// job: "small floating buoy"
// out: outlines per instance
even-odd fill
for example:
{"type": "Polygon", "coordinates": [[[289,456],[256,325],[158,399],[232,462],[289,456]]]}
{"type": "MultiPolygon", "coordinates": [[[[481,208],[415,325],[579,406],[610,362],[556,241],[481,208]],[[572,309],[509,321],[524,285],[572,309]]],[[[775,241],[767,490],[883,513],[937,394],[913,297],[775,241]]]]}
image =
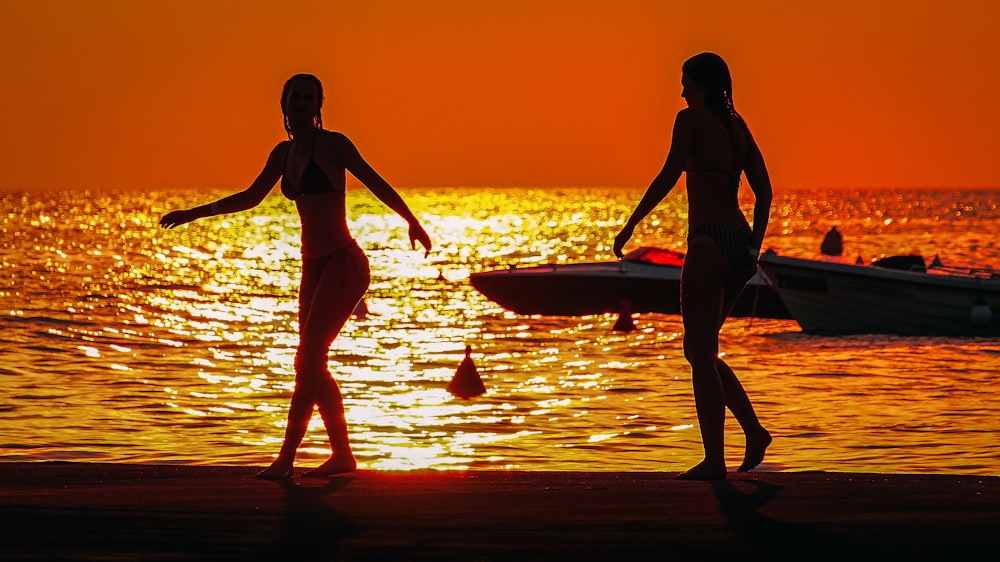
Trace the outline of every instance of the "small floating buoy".
{"type": "Polygon", "coordinates": [[[821,253],[825,255],[836,256],[841,256],[843,253],[843,242],[841,233],[837,229],[835,225],[825,236],[821,244],[821,253]]]}
{"type": "Polygon", "coordinates": [[[943,267],[943,263],[940,260],[938,255],[936,254],[930,265],[929,264],[928,269],[933,268],[939,267],[943,267]]]}
{"type": "Polygon", "coordinates": [[[990,323],[992,320],[992,309],[980,296],[975,303],[969,308],[969,319],[971,323],[978,325],[982,325],[990,323]]]}
{"type": "Polygon", "coordinates": [[[629,299],[622,299],[620,302],[620,310],[618,318],[613,327],[613,331],[625,332],[632,331],[637,329],[631,317],[631,304],[629,299]]]}
{"type": "Polygon", "coordinates": [[[447,388],[450,393],[460,398],[467,399],[483,394],[486,390],[482,381],[478,374],[477,369],[471,357],[471,346],[466,345],[465,356],[458,368],[455,375],[448,385],[447,388]]]}
{"type": "Polygon", "coordinates": [[[856,265],[863,265],[864,263],[864,261],[860,253],[858,255],[855,262],[856,265]]]}

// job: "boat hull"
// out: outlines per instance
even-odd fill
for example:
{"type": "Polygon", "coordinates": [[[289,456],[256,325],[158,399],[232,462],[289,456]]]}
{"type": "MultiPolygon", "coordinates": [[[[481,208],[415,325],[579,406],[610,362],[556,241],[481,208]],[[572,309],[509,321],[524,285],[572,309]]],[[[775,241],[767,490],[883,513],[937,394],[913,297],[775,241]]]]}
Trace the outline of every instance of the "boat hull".
{"type": "Polygon", "coordinates": [[[946,275],[913,271],[902,271],[868,266],[790,258],[768,253],[761,258],[760,266],[772,281],[779,296],[804,332],[838,334],[882,333],[906,335],[985,336],[1000,336],[1000,280],[961,275],[946,275]]]}
{"type": "MultiPolygon", "coordinates": [[[[622,300],[628,300],[632,313],[649,313],[680,314],[680,267],[647,264],[638,262],[620,261],[571,264],[556,264],[488,271],[471,274],[470,281],[473,287],[508,310],[525,315],[580,316],[620,312],[622,308],[622,300]]],[[[732,316],[746,317],[791,318],[787,310],[766,280],[755,276],[736,304],[732,316]]]]}

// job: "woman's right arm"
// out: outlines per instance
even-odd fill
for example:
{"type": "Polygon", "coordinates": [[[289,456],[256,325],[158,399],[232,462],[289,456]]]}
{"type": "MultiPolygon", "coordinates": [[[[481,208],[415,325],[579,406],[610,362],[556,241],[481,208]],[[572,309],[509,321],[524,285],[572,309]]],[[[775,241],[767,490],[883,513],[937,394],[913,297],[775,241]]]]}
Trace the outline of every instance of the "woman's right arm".
{"type": "Polygon", "coordinates": [[[670,148],[664,166],[651,183],[647,190],[614,240],[613,253],[619,258],[623,257],[623,248],[631,237],[635,228],[664,198],[674,187],[685,167],[688,159],[693,141],[693,126],[690,113],[683,109],[677,116],[674,123],[670,148]]]}
{"type": "Polygon", "coordinates": [[[267,195],[281,177],[287,141],[283,141],[274,148],[269,155],[264,167],[257,177],[247,189],[230,195],[211,203],[189,209],[173,211],[163,216],[160,221],[160,226],[166,228],[173,228],[200,218],[243,211],[257,206],[267,195]]]}

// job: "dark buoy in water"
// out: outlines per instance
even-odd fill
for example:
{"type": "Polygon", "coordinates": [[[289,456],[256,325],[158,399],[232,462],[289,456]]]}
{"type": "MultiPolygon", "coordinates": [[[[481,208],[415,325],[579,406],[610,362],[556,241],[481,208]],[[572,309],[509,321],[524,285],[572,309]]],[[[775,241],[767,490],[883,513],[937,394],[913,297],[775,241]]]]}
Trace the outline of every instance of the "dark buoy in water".
{"type": "Polygon", "coordinates": [[[843,253],[843,242],[841,233],[837,229],[835,225],[825,236],[821,244],[821,253],[825,255],[836,256],[841,256],[843,253]]]}
{"type": "Polygon", "coordinates": [[[456,396],[464,399],[468,399],[485,393],[485,388],[481,379],[478,374],[477,369],[471,357],[471,346],[467,345],[465,352],[465,357],[459,366],[455,375],[448,385],[447,388],[449,392],[456,396]]]}
{"type": "Polygon", "coordinates": [[[631,304],[629,299],[622,299],[620,302],[620,309],[619,316],[613,328],[614,331],[625,332],[632,331],[637,329],[631,317],[631,304]]]}

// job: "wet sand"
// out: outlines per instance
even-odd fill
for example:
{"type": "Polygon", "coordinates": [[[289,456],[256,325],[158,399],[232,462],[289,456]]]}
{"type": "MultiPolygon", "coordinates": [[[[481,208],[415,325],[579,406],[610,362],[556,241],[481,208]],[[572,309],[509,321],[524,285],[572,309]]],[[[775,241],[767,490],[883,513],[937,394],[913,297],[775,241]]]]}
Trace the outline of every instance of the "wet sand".
{"type": "Polygon", "coordinates": [[[995,553],[1000,544],[1000,477],[829,473],[731,473],[728,481],[712,483],[676,481],[673,473],[557,472],[513,472],[491,471],[392,473],[363,471],[326,480],[261,481],[253,478],[256,468],[69,463],[0,463],[0,559],[7,560],[307,560],[742,560],[967,559],[995,553]]]}

